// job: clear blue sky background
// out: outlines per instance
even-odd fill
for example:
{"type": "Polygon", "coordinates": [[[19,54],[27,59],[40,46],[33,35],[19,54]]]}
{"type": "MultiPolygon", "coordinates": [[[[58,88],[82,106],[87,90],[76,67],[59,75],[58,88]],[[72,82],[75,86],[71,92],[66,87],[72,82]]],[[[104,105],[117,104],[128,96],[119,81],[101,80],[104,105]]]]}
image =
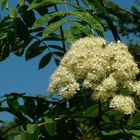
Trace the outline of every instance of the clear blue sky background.
{"type": "MultiPolygon", "coordinates": [[[[27,62],[26,62],[24,57],[18,57],[12,54],[9,58],[2,62],[0,62],[0,96],[13,92],[23,93],[24,92],[28,94],[29,95],[39,95],[37,94],[43,95],[47,95],[47,88],[49,81],[49,79],[50,75],[54,72],[55,68],[56,68],[52,60],[51,62],[48,66],[41,70],[38,70],[38,67],[39,61],[41,57],[37,57],[34,59],[27,62]]],[[[115,2],[121,6],[122,7],[128,8],[134,1],[135,0],[110,0],[114,2],[115,2]]],[[[6,114],[2,113],[0,115],[0,119],[6,119],[6,120],[10,119],[10,116],[6,114]]],[[[108,40],[109,41],[113,40],[112,36],[109,32],[105,34],[108,40]]],[[[14,0],[9,0],[10,4],[10,6],[13,6],[14,4],[14,0]]]]}

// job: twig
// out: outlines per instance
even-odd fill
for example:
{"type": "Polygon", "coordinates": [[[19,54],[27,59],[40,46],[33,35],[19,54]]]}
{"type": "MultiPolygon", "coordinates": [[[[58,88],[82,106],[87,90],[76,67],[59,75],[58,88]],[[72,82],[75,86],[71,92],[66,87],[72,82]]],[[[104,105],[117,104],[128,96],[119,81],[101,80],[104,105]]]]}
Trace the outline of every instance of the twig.
{"type": "MultiPolygon", "coordinates": [[[[69,117],[55,118],[54,121],[64,120],[77,119],[88,119],[92,120],[95,119],[95,118],[87,116],[69,116],[69,117]]],[[[41,123],[40,123],[36,126],[40,126],[48,124],[48,122],[46,121],[41,123]]]]}
{"type": "Polygon", "coordinates": [[[33,38],[39,41],[41,41],[39,42],[46,46],[48,50],[52,55],[52,56],[54,59],[55,61],[56,59],[49,47],[45,44],[46,43],[35,36],[32,36],[33,38]]]}
{"type": "Polygon", "coordinates": [[[41,123],[40,123],[36,126],[40,127],[40,126],[48,124],[48,122],[43,122],[41,123]]]}

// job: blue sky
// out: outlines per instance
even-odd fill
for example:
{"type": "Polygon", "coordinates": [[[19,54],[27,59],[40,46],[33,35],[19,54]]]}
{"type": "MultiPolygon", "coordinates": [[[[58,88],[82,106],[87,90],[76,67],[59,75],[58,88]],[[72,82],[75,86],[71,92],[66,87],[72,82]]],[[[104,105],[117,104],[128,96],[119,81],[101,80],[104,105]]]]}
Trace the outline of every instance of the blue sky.
{"type": "MultiPolygon", "coordinates": [[[[41,70],[38,70],[38,67],[39,61],[41,57],[37,57],[34,59],[27,62],[26,62],[24,57],[18,57],[12,54],[4,61],[0,62],[0,96],[13,92],[23,93],[24,92],[28,94],[29,95],[39,95],[37,94],[43,95],[47,95],[47,87],[49,82],[49,78],[50,76],[54,71],[56,67],[55,66],[53,61],[51,61],[51,62],[48,66],[41,70]]],[[[133,1],[134,0],[110,0],[114,2],[115,2],[121,6],[126,8],[130,6],[133,1]]],[[[107,33],[106,34],[107,38],[109,41],[112,40],[112,36],[109,32],[107,33]]],[[[11,1],[9,1],[11,5],[9,6],[13,6],[13,0],[11,1]]],[[[3,119],[3,114],[1,114],[0,116],[0,120],[2,116],[3,119]]],[[[9,117],[6,117],[6,119],[9,119],[9,117]]]]}

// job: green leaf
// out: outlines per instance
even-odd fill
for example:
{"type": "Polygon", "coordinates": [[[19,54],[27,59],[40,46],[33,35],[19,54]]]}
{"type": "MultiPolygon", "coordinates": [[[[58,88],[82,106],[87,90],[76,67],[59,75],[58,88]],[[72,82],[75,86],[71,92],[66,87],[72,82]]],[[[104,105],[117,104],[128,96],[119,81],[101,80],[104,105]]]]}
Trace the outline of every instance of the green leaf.
{"type": "Polygon", "coordinates": [[[63,3],[65,1],[63,0],[42,0],[42,1],[37,3],[35,2],[31,3],[30,8],[29,6],[28,10],[32,10],[43,6],[54,4],[63,3]]]}
{"type": "Polygon", "coordinates": [[[58,65],[59,67],[60,61],[59,59],[55,59],[55,63],[57,67],[58,65]]]}
{"type": "Polygon", "coordinates": [[[0,40],[0,61],[4,60],[5,59],[9,56],[10,52],[10,48],[5,39],[4,40],[0,40]]]}
{"type": "Polygon", "coordinates": [[[24,52],[24,47],[21,43],[20,46],[14,46],[17,48],[14,48],[13,53],[17,56],[22,56],[24,52]]]}
{"type": "Polygon", "coordinates": [[[16,8],[12,8],[10,11],[9,15],[11,18],[15,18],[16,16],[16,8]]]}
{"type": "Polygon", "coordinates": [[[94,5],[95,9],[97,9],[97,10],[102,12],[103,14],[107,15],[108,14],[106,10],[102,5],[99,0],[86,0],[88,1],[92,4],[94,5]]]}
{"type": "Polygon", "coordinates": [[[18,97],[11,95],[10,94],[7,98],[7,103],[10,109],[16,111],[14,112],[18,111],[19,107],[18,98],[17,100],[18,97]]]}
{"type": "Polygon", "coordinates": [[[129,135],[126,134],[121,131],[123,130],[113,130],[108,132],[102,131],[103,136],[103,140],[116,140],[129,139],[129,135]]]}
{"type": "Polygon", "coordinates": [[[60,20],[49,25],[43,32],[43,37],[45,38],[46,37],[57,29],[63,24],[70,21],[66,20],[62,19],[63,20],[60,20]]]}
{"type": "Polygon", "coordinates": [[[104,31],[103,27],[98,20],[87,12],[72,11],[71,10],[70,14],[76,17],[77,18],[78,18],[88,23],[93,29],[103,32],[104,31]]]}
{"type": "Polygon", "coordinates": [[[105,10],[107,10],[107,12],[118,17],[120,19],[126,22],[129,22],[129,17],[130,19],[129,14],[129,13],[123,9],[121,8],[116,4],[112,2],[110,2],[108,3],[109,7],[105,10]]]}
{"type": "Polygon", "coordinates": [[[87,0],[82,0],[85,5],[90,9],[94,11],[95,11],[95,7],[87,0]]]}
{"type": "Polygon", "coordinates": [[[57,56],[62,57],[64,56],[64,52],[53,52],[53,54],[57,56]]]}
{"type": "Polygon", "coordinates": [[[38,136],[39,134],[40,133],[36,132],[33,134],[31,134],[27,132],[25,135],[26,135],[26,139],[24,140],[38,140],[38,136]]]}
{"type": "Polygon", "coordinates": [[[131,134],[140,138],[140,130],[130,130],[129,133],[131,133],[131,134]]]}
{"type": "Polygon", "coordinates": [[[89,29],[87,29],[89,28],[79,23],[78,25],[78,22],[73,21],[73,22],[75,26],[69,27],[65,30],[64,31],[64,36],[67,41],[67,42],[72,43],[78,39],[84,37],[86,35],[87,37],[90,33],[89,29]]]}
{"type": "Polygon", "coordinates": [[[57,50],[64,51],[64,50],[61,46],[55,45],[48,45],[49,48],[52,48],[57,50]]]}
{"type": "Polygon", "coordinates": [[[118,91],[124,95],[130,95],[131,93],[128,88],[121,87],[117,90],[120,90],[118,91]]]}
{"type": "Polygon", "coordinates": [[[14,136],[14,140],[26,140],[26,138],[24,134],[21,134],[14,136]]]}
{"type": "Polygon", "coordinates": [[[32,27],[32,29],[35,29],[40,27],[44,24],[48,24],[46,23],[53,19],[57,17],[61,17],[60,16],[64,17],[66,14],[66,12],[60,11],[57,12],[53,12],[53,13],[46,14],[42,16],[37,20],[35,22],[32,27]]]}
{"type": "Polygon", "coordinates": [[[140,138],[135,136],[132,136],[132,140],[139,140],[140,138]]]}
{"type": "Polygon", "coordinates": [[[105,132],[107,131],[102,131],[102,134],[105,135],[113,135],[123,132],[120,130],[112,130],[114,131],[105,132]]]}
{"type": "Polygon", "coordinates": [[[85,111],[84,110],[83,115],[88,116],[94,117],[97,116],[98,112],[98,105],[96,104],[90,107],[85,111]]]}
{"type": "Polygon", "coordinates": [[[26,0],[18,0],[18,5],[19,3],[20,7],[24,5],[25,1],[26,0]]]}
{"type": "Polygon", "coordinates": [[[47,47],[48,46],[40,46],[41,41],[37,41],[33,43],[27,50],[25,54],[26,60],[29,60],[41,54],[47,47]]]}
{"type": "Polygon", "coordinates": [[[76,27],[87,35],[93,34],[92,33],[91,28],[90,30],[87,26],[80,24],[82,23],[77,22],[73,22],[76,27]]]}
{"type": "Polygon", "coordinates": [[[25,47],[20,39],[15,33],[14,31],[10,30],[9,29],[7,36],[8,40],[8,44],[9,43],[11,47],[11,51],[16,55],[18,56],[22,56],[24,52],[24,49],[25,47]]]}
{"type": "Polygon", "coordinates": [[[24,102],[24,107],[23,105],[24,109],[23,107],[23,113],[30,117],[30,118],[35,119],[36,115],[36,114],[35,110],[36,112],[35,108],[36,110],[35,99],[33,98],[24,97],[22,98],[24,102]],[[32,110],[32,111],[31,112],[31,110],[32,110]]]}
{"type": "Polygon", "coordinates": [[[133,130],[136,126],[136,128],[140,128],[140,112],[137,112],[133,117],[132,121],[133,119],[133,128],[134,126],[133,130]]]}
{"type": "Polygon", "coordinates": [[[24,23],[20,18],[15,18],[13,22],[13,27],[14,25],[15,32],[21,40],[29,40],[30,36],[30,35],[29,31],[27,27],[24,23]]]}
{"type": "Polygon", "coordinates": [[[53,136],[57,134],[56,131],[56,123],[53,119],[49,118],[45,118],[47,117],[44,118],[47,123],[45,126],[45,128],[47,131],[49,135],[53,136]]]}
{"type": "Polygon", "coordinates": [[[75,41],[76,37],[75,39],[74,32],[75,34],[76,30],[73,31],[73,27],[70,27],[64,31],[64,37],[66,38],[67,42],[71,43],[75,41]]]}
{"type": "Polygon", "coordinates": [[[39,69],[42,69],[43,68],[50,62],[52,55],[53,54],[49,53],[45,55],[45,57],[44,55],[40,61],[39,65],[39,69]]]}
{"type": "Polygon", "coordinates": [[[2,11],[7,4],[7,0],[0,0],[1,6],[2,11]]]}
{"type": "Polygon", "coordinates": [[[27,131],[29,134],[34,134],[36,130],[37,126],[36,124],[31,124],[29,123],[26,125],[27,131]]]}
{"type": "Polygon", "coordinates": [[[27,11],[28,7],[27,5],[24,5],[18,9],[18,11],[23,20],[26,25],[26,26],[31,27],[35,21],[36,20],[35,15],[33,11],[27,11]]]}

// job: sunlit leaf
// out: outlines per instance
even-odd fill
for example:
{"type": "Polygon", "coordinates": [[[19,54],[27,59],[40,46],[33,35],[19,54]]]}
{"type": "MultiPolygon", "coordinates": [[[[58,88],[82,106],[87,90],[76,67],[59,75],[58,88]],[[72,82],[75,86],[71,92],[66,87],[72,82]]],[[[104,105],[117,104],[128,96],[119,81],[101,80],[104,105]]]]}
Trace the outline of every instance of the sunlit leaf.
{"type": "Polygon", "coordinates": [[[34,134],[36,130],[37,126],[36,124],[32,124],[28,123],[26,126],[27,128],[27,132],[30,134],[34,134]]]}
{"type": "Polygon", "coordinates": [[[47,123],[45,126],[45,128],[47,131],[49,135],[53,136],[57,134],[56,131],[56,123],[53,119],[49,118],[45,118],[47,117],[44,118],[47,123]]]}
{"type": "Polygon", "coordinates": [[[21,6],[23,6],[25,2],[25,0],[18,0],[18,4],[21,6]]]}
{"type": "Polygon", "coordinates": [[[26,140],[26,138],[24,134],[18,134],[20,135],[16,135],[14,138],[14,140],[26,140]]]}
{"type": "Polygon", "coordinates": [[[92,33],[91,29],[90,29],[86,26],[81,24],[78,22],[73,22],[76,27],[87,35],[93,34],[92,33]]]}
{"type": "Polygon", "coordinates": [[[44,38],[49,35],[49,34],[53,32],[57,29],[62,25],[67,22],[70,22],[67,20],[61,19],[63,20],[60,20],[49,25],[43,32],[43,36],[44,38]]]}
{"type": "Polygon", "coordinates": [[[70,13],[75,16],[75,17],[80,19],[88,23],[93,29],[103,32],[104,31],[103,27],[97,19],[89,14],[88,12],[83,12],[75,11],[71,11],[70,13]]]}
{"type": "Polygon", "coordinates": [[[37,3],[35,2],[31,3],[30,8],[29,6],[28,10],[32,10],[38,8],[42,6],[53,4],[63,3],[65,1],[63,0],[52,0],[54,1],[50,0],[44,0],[42,1],[37,3]]]}
{"type": "Polygon", "coordinates": [[[9,15],[11,18],[15,18],[16,16],[16,8],[12,8],[10,11],[9,15]]]}
{"type": "Polygon", "coordinates": [[[1,6],[2,11],[4,8],[4,6],[5,8],[7,4],[7,0],[0,0],[1,6]]]}
{"type": "Polygon", "coordinates": [[[33,25],[32,29],[34,29],[38,28],[44,24],[48,24],[46,23],[53,19],[60,16],[64,17],[66,14],[66,12],[60,11],[57,12],[53,12],[53,13],[46,14],[42,16],[37,20],[35,22],[33,25]]]}
{"type": "Polygon", "coordinates": [[[139,137],[140,140],[140,130],[131,130],[128,132],[137,137],[139,137]]]}
{"type": "Polygon", "coordinates": [[[82,0],[83,2],[86,6],[94,11],[95,11],[95,7],[87,0],[82,0]]]}

